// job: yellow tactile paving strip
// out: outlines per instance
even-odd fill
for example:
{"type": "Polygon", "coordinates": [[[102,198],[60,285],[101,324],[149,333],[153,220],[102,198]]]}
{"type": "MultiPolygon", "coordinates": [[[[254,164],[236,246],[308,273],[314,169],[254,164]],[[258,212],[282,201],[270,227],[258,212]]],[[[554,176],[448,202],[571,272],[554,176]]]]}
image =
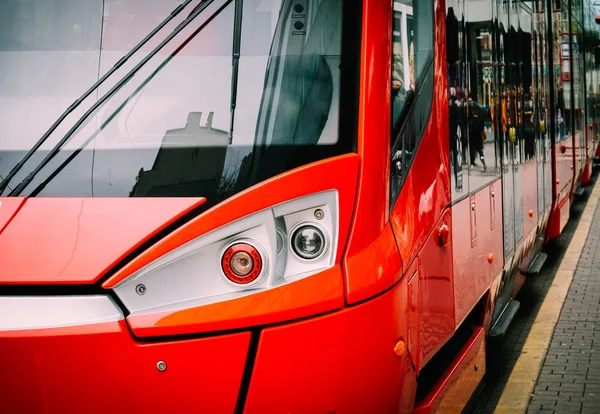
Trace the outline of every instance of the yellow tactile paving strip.
{"type": "Polygon", "coordinates": [[[560,264],[552,284],[544,300],[520,354],[507,382],[495,409],[495,413],[525,413],[532,394],[557,322],[571,283],[589,232],[597,205],[600,198],[600,179],[595,185],[567,250],[560,264]]]}

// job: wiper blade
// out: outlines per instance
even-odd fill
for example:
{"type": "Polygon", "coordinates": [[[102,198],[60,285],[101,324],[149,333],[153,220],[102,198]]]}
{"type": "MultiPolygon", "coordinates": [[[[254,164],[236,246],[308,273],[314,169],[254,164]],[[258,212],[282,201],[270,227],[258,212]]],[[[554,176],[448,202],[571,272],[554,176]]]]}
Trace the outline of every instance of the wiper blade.
{"type": "MultiPolygon", "coordinates": [[[[201,13],[215,1],[213,0],[205,0],[196,7],[184,21],[183,21],[162,41],[103,96],[90,107],[67,133],[51,150],[29,175],[22,180],[9,194],[11,196],[18,196],[29,184],[33,179],[59,152],[62,147],[69,142],[73,135],[85,121],[92,114],[127,83],[138,71],[178,34],[184,29],[201,13]]],[[[229,4],[231,0],[227,0],[225,5],[229,4]]]]}
{"type": "Polygon", "coordinates": [[[234,122],[237,99],[240,54],[241,44],[241,26],[243,11],[243,0],[235,0],[235,2],[233,44],[232,59],[232,78],[230,102],[230,120],[229,143],[231,146],[233,138],[234,122]]]}
{"type": "Polygon", "coordinates": [[[227,0],[209,17],[167,58],[142,82],[140,86],[136,88],[124,102],[114,111],[97,131],[88,138],[64,161],[41,183],[30,193],[31,197],[37,196],[67,165],[71,163],[92,140],[96,138],[97,134],[104,129],[121,110],[147,85],[149,81],[153,79],[168,63],[175,56],[199,33],[215,19],[233,0],[227,0]]]}
{"type": "MultiPolygon", "coordinates": [[[[194,0],[184,0],[181,4],[174,9],[167,17],[125,55],[108,71],[77,99],[72,103],[16,165],[11,170],[7,176],[0,182],[0,196],[9,183],[25,164],[66,118],[70,114],[86,99],[96,90],[114,73],[119,69],[157,33],[161,30],[183,10],[194,0]]],[[[27,183],[34,177],[30,174],[25,180],[31,176],[27,183]]],[[[16,187],[11,194],[16,190],[16,187]]]]}

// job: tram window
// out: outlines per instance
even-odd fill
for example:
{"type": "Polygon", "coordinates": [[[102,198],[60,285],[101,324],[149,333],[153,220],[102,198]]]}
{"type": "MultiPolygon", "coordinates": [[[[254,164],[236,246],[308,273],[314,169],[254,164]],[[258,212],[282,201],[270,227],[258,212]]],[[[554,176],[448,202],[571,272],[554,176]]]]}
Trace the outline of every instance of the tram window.
{"type": "Polygon", "coordinates": [[[522,141],[524,142],[523,148],[524,162],[535,158],[536,152],[536,124],[535,120],[537,115],[535,106],[537,90],[537,86],[534,81],[536,74],[536,58],[535,54],[536,42],[534,30],[534,22],[532,19],[532,10],[522,6],[520,16],[520,22],[519,33],[521,49],[520,82],[521,86],[521,90],[520,104],[521,106],[519,127],[522,141]]]}
{"type": "Polygon", "coordinates": [[[572,107],[571,96],[571,71],[570,67],[571,51],[571,46],[569,40],[568,6],[558,0],[554,3],[553,24],[555,68],[554,82],[555,84],[555,122],[556,128],[555,133],[556,141],[561,141],[571,136],[571,111],[572,107]]]}
{"type": "MultiPolygon", "coordinates": [[[[263,180],[305,164],[354,150],[354,112],[356,60],[356,36],[358,3],[339,0],[245,0],[243,13],[237,14],[233,2],[219,0],[209,4],[130,77],[104,100],[94,113],[84,118],[70,140],[26,189],[23,194],[46,196],[173,196],[203,196],[213,205],[263,180]],[[234,32],[240,35],[241,48],[238,65],[232,65],[234,32]],[[342,65],[342,45],[352,63],[342,65]],[[239,68],[234,78],[234,66],[239,68]]],[[[95,81],[105,63],[125,53],[130,42],[136,42],[168,14],[176,0],[130,1],[105,0],[106,9],[102,10],[102,0],[69,1],[31,0],[9,3],[0,2],[0,57],[3,68],[11,69],[0,73],[0,86],[14,84],[11,88],[0,88],[0,107],[14,116],[0,126],[0,175],[4,176],[59,114],[44,118],[36,132],[23,138],[44,111],[64,108],[95,81]],[[87,43],[75,43],[64,33],[65,17],[57,16],[63,12],[96,36],[96,50],[88,50],[87,43]],[[44,33],[57,33],[45,49],[35,44],[16,44],[16,35],[33,31],[29,38],[41,42],[44,33]],[[73,70],[66,75],[60,70],[45,71],[44,66],[57,66],[54,62],[64,62],[73,70]],[[29,13],[31,3],[51,13],[34,20],[29,13]],[[90,67],[80,64],[83,58],[94,63],[90,67]],[[73,3],[69,9],[57,3],[73,3]]],[[[108,79],[96,96],[101,96],[123,76],[123,69],[108,79]]],[[[177,18],[182,19],[204,0],[195,0],[177,18]]],[[[164,39],[164,32],[150,40],[154,45],[164,39]]],[[[43,147],[36,156],[43,157],[48,149],[43,147]]],[[[57,128],[56,136],[65,132],[57,128]]]]}
{"type": "Polygon", "coordinates": [[[574,126],[575,132],[582,132],[582,114],[584,106],[584,92],[582,78],[583,80],[583,63],[581,34],[583,31],[579,25],[575,26],[576,31],[573,35],[573,42],[572,46],[573,52],[573,64],[574,110],[574,126]]]}
{"type": "Polygon", "coordinates": [[[100,47],[100,37],[102,22],[102,0],[65,0],[59,1],[37,0],[27,1],[0,1],[0,51],[13,51],[17,52],[36,51],[98,51],[100,47]]]}
{"type": "Polygon", "coordinates": [[[393,1],[392,49],[391,64],[392,68],[391,81],[391,170],[390,191],[391,208],[399,194],[403,181],[411,165],[421,138],[427,125],[431,109],[433,92],[433,1],[418,0],[393,1]]]}
{"type": "Polygon", "coordinates": [[[492,0],[466,0],[465,5],[466,31],[466,76],[467,126],[466,131],[469,150],[467,156],[467,163],[469,170],[469,177],[470,193],[476,192],[497,178],[499,171],[499,162],[497,151],[498,140],[496,131],[493,126],[494,118],[493,108],[495,103],[496,85],[496,78],[494,64],[494,32],[492,24],[492,13],[494,4],[492,0]]]}
{"type": "Polygon", "coordinates": [[[404,109],[411,100],[419,87],[423,82],[424,75],[428,67],[427,62],[431,60],[433,48],[433,6],[430,1],[402,0],[404,1],[393,1],[392,53],[392,75],[391,79],[392,103],[392,124],[396,127],[404,109]]]}

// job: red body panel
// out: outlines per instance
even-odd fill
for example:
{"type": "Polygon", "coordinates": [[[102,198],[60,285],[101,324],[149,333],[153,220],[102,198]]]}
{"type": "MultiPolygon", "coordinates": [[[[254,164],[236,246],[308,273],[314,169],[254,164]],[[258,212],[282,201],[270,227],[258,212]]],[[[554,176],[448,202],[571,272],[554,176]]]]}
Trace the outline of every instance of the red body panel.
{"type": "Polygon", "coordinates": [[[537,230],[538,218],[538,196],[537,167],[536,160],[532,159],[523,165],[523,218],[523,236],[526,240],[531,234],[537,230]]]}
{"type": "MultiPolygon", "coordinates": [[[[399,197],[395,204],[390,218],[402,259],[406,263],[410,263],[416,256],[444,210],[450,203],[450,166],[448,134],[447,86],[445,42],[436,40],[445,38],[445,25],[437,24],[435,30],[434,57],[434,85],[432,110],[428,125],[425,131],[418,150],[399,197]]],[[[436,22],[441,22],[445,21],[445,12],[442,2],[436,0],[435,5],[436,22]]]]}
{"type": "Polygon", "coordinates": [[[568,203],[571,193],[574,175],[573,143],[571,139],[566,140],[556,143],[553,148],[555,155],[554,168],[555,176],[553,209],[550,218],[547,235],[548,238],[554,238],[559,236],[567,222],[569,217],[569,209],[564,209],[564,206],[568,203]]]}
{"type": "Polygon", "coordinates": [[[583,169],[582,155],[581,140],[581,132],[577,132],[574,137],[574,141],[575,145],[574,146],[575,150],[574,155],[574,160],[575,182],[577,182],[580,175],[583,169]]]}
{"type": "Polygon", "coordinates": [[[573,180],[574,172],[574,161],[573,144],[570,138],[567,139],[559,143],[555,144],[556,162],[556,173],[557,181],[555,182],[556,194],[568,192],[573,180]]]}
{"type": "Polygon", "coordinates": [[[549,239],[557,237],[561,234],[569,219],[570,215],[570,195],[571,197],[570,187],[563,189],[563,190],[558,199],[554,201],[554,206],[550,218],[548,226],[547,236],[549,239]]]}
{"type": "Polygon", "coordinates": [[[25,201],[25,198],[19,197],[12,198],[8,198],[0,197],[0,235],[4,229],[9,224],[12,219],[22,206],[25,201]]]}
{"type": "Polygon", "coordinates": [[[62,414],[71,412],[90,413],[143,413],[166,412],[188,413],[195,412],[230,413],[234,411],[240,386],[250,339],[249,332],[217,337],[158,343],[138,343],[131,338],[124,321],[116,322],[57,329],[0,332],[0,363],[5,374],[0,375],[0,399],[3,413],[35,413],[62,414]],[[167,369],[161,373],[157,368],[158,360],[167,363],[167,369]]]}
{"type": "Polygon", "coordinates": [[[340,267],[336,267],[296,282],[233,300],[225,301],[198,307],[193,307],[182,310],[134,316],[130,315],[127,319],[134,334],[139,337],[188,334],[212,331],[217,331],[268,324],[310,316],[341,308],[343,305],[342,278],[340,267]]]}
{"type": "Polygon", "coordinates": [[[586,141],[585,156],[586,156],[581,177],[581,183],[586,184],[590,182],[593,168],[593,160],[595,151],[594,144],[594,137],[593,124],[589,124],[585,126],[585,143],[586,141]]]}
{"type": "Polygon", "coordinates": [[[365,0],[363,7],[363,36],[361,50],[361,83],[358,146],[361,157],[360,176],[354,219],[345,260],[346,296],[349,303],[359,302],[377,294],[393,285],[397,280],[397,275],[389,272],[373,271],[372,267],[374,260],[390,261],[390,246],[388,220],[390,161],[390,96],[391,72],[380,68],[388,67],[391,54],[391,40],[389,35],[391,28],[392,2],[385,0],[365,0]]]}
{"type": "Polygon", "coordinates": [[[493,186],[493,194],[487,187],[475,194],[475,205],[477,242],[473,244],[469,230],[472,205],[470,199],[466,199],[454,205],[452,214],[453,240],[455,254],[453,258],[455,311],[455,327],[459,326],[474,306],[489,288],[495,278],[502,273],[503,262],[502,193],[501,181],[497,181],[493,186]],[[491,211],[494,211],[495,220],[492,221],[491,211]]]}
{"type": "Polygon", "coordinates": [[[13,219],[0,235],[0,261],[2,265],[0,284],[91,284],[96,282],[117,263],[158,232],[183,215],[203,203],[205,199],[178,198],[170,199],[144,199],[92,198],[88,199],[70,198],[33,198],[27,200],[13,219]]]}
{"type": "Polygon", "coordinates": [[[420,368],[420,353],[419,316],[419,260],[416,259],[406,273],[406,276],[408,288],[408,302],[407,311],[408,331],[407,336],[408,352],[417,375],[420,368]]]}
{"type": "Polygon", "coordinates": [[[333,413],[395,413],[412,411],[416,389],[416,379],[407,352],[399,358],[393,351],[398,340],[406,340],[407,330],[407,287],[405,279],[390,291],[370,301],[333,314],[279,327],[266,329],[262,332],[244,413],[333,413]]]}
{"type": "Polygon", "coordinates": [[[452,217],[451,210],[446,210],[419,254],[418,260],[419,264],[418,286],[419,338],[419,348],[418,365],[421,369],[442,345],[453,335],[455,329],[454,318],[454,284],[452,268],[453,245],[440,246],[439,230],[443,226],[452,227],[452,217]]]}
{"type": "Polygon", "coordinates": [[[584,184],[588,184],[591,180],[592,173],[593,167],[593,160],[589,153],[585,163],[581,177],[581,183],[584,184]]]}
{"type": "Polygon", "coordinates": [[[444,374],[442,378],[426,398],[414,411],[415,414],[426,414],[438,411],[442,412],[460,412],[467,402],[483,376],[485,372],[485,333],[483,329],[478,327],[446,372],[444,374]]]}

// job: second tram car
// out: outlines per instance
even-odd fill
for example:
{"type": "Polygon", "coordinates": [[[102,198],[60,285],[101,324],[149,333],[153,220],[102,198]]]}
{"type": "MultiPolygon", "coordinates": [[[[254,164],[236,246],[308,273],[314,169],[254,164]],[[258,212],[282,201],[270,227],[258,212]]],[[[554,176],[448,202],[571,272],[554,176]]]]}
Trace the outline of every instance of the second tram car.
{"type": "Polygon", "coordinates": [[[166,0],[0,0],[0,399],[3,413],[148,412],[274,413],[459,412],[466,406],[486,371],[486,341],[505,334],[519,308],[516,296],[527,277],[535,277],[545,263],[544,244],[564,230],[572,203],[591,176],[600,137],[599,35],[593,5],[586,0],[166,0]]]}

